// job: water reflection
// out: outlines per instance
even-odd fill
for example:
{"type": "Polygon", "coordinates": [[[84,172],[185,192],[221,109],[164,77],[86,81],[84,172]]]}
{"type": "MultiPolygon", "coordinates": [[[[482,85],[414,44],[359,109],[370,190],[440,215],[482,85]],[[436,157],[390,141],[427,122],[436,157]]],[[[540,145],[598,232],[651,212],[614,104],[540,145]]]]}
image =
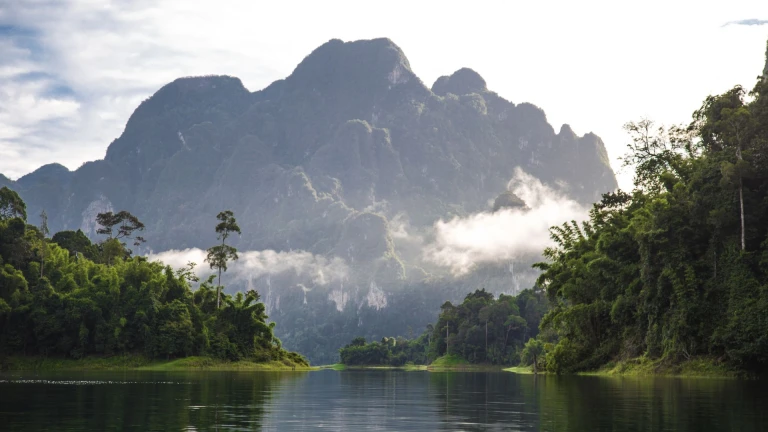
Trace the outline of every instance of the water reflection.
{"type": "Polygon", "coordinates": [[[33,430],[124,431],[133,430],[153,431],[188,430],[259,430],[263,423],[266,404],[273,396],[273,389],[279,382],[299,378],[303,373],[187,372],[161,373],[151,372],[105,372],[101,373],[16,374],[3,376],[0,385],[0,431],[33,430]]]}
{"type": "Polygon", "coordinates": [[[220,372],[158,373],[149,372],[0,375],[0,430],[119,430],[336,430],[341,431],[386,430],[611,431],[768,431],[768,389],[759,382],[729,380],[524,376],[507,373],[442,373],[375,371],[320,371],[306,373],[220,372]]]}

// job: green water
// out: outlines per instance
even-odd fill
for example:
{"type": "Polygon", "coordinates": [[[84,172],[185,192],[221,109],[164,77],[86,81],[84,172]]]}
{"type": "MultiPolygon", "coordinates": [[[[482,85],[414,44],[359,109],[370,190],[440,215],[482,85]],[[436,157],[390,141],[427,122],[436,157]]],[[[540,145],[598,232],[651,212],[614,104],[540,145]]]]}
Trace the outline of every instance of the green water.
{"type": "Polygon", "coordinates": [[[316,372],[126,372],[10,373],[0,374],[0,431],[93,431],[116,430],[156,431],[258,430],[322,430],[345,431],[378,430],[417,431],[437,430],[564,431],[768,431],[768,388],[764,382],[708,379],[566,377],[519,375],[508,373],[448,373],[373,371],[320,371],[316,372]]]}

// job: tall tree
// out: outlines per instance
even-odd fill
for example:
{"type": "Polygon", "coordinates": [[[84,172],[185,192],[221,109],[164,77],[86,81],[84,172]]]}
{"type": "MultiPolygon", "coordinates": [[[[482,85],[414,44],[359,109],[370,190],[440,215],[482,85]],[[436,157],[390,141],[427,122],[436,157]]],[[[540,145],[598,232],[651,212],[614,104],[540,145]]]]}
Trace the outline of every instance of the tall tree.
{"type": "Polygon", "coordinates": [[[227,263],[238,259],[237,249],[231,246],[226,244],[227,238],[233,233],[241,234],[241,231],[231,210],[221,211],[217,216],[219,222],[216,227],[217,239],[221,240],[221,244],[212,247],[207,250],[207,256],[205,261],[209,263],[210,267],[218,272],[217,301],[217,308],[219,308],[221,303],[221,273],[227,271],[227,263]]]}
{"type": "Polygon", "coordinates": [[[101,227],[96,230],[97,233],[108,237],[101,245],[104,261],[110,266],[114,258],[129,255],[132,253],[121,240],[124,239],[132,239],[134,246],[139,246],[146,241],[143,237],[134,235],[135,232],[139,232],[144,230],[145,226],[138,218],[127,211],[124,210],[117,213],[109,212],[97,214],[96,221],[101,227]]]}
{"type": "Polygon", "coordinates": [[[741,86],[737,86],[722,95],[708,97],[700,110],[696,111],[694,115],[695,120],[694,125],[701,138],[703,146],[711,152],[732,151],[736,159],[735,163],[724,162],[722,168],[723,175],[727,179],[731,179],[738,189],[741,232],[741,249],[746,250],[744,195],[744,178],[749,176],[751,167],[744,157],[744,153],[750,150],[751,138],[750,132],[753,127],[753,120],[749,108],[744,101],[745,91],[741,86]]]}
{"type": "Polygon", "coordinates": [[[140,236],[134,236],[134,232],[138,231],[140,232],[144,230],[145,226],[138,218],[127,211],[123,210],[115,214],[111,212],[102,213],[98,214],[96,219],[101,228],[97,229],[97,234],[107,235],[109,239],[114,239],[119,240],[125,238],[134,240],[134,246],[139,246],[147,240],[140,236]]]}

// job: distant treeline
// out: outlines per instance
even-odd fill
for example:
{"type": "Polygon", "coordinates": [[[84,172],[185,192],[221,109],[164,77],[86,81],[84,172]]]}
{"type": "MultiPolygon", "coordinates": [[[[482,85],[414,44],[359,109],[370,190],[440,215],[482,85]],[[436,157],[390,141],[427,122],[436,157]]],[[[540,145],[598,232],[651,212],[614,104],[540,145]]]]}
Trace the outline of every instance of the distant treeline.
{"type": "Polygon", "coordinates": [[[428,364],[444,354],[457,355],[472,363],[501,364],[517,364],[520,360],[525,341],[537,335],[540,320],[546,311],[546,299],[532,290],[525,290],[516,296],[501,294],[498,298],[482,289],[467,295],[459,306],[446,301],[442,306],[437,322],[427,326],[425,332],[417,338],[409,340],[402,337],[393,337],[367,343],[364,338],[357,338],[340,350],[340,361],[347,365],[383,365],[400,366],[410,363],[421,365],[428,364]]]}
{"type": "MultiPolygon", "coordinates": [[[[41,215],[41,227],[27,225],[25,204],[14,191],[3,187],[0,191],[0,355],[30,355],[80,358],[93,355],[138,354],[156,358],[172,358],[193,355],[206,355],[228,360],[281,361],[288,365],[307,365],[306,360],[300,355],[283,350],[279,340],[273,336],[274,323],[267,324],[264,306],[255,290],[231,296],[223,294],[219,303],[220,288],[213,285],[214,278],[203,281],[195,292],[190,289],[191,283],[198,281],[193,272],[194,263],[176,271],[158,262],[148,262],[145,257],[132,256],[123,239],[131,239],[137,246],[144,240],[135,234],[143,229],[141,222],[127,212],[100,214],[99,220],[105,240],[95,245],[80,231],[64,231],[48,239],[45,214],[41,215]]],[[[223,254],[234,252],[221,244],[209,249],[209,263],[218,270],[223,254]]]]}

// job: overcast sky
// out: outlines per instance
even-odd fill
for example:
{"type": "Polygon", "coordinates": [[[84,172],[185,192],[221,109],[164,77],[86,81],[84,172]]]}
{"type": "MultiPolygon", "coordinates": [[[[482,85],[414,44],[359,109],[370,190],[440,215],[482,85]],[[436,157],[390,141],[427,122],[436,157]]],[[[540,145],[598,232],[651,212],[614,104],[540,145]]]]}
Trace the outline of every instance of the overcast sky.
{"type": "MultiPolygon", "coordinates": [[[[554,1],[473,1],[469,2],[423,1],[303,1],[80,0],[72,1],[0,0],[0,172],[14,179],[46,163],[59,162],[74,170],[86,161],[102,158],[109,143],[120,135],[127,120],[138,104],[166,83],[180,76],[220,73],[239,77],[252,92],[288,75],[310,51],[333,37],[347,41],[388,36],[404,50],[415,73],[430,87],[436,78],[467,66],[483,75],[490,89],[513,102],[531,102],[543,108],[556,130],[566,122],[580,135],[592,130],[604,139],[616,171],[627,140],[621,125],[645,116],[666,124],[685,122],[708,94],[722,92],[739,83],[751,89],[763,67],[768,28],[768,1],[554,1]]],[[[621,187],[631,187],[631,172],[619,173],[621,187]]]]}

